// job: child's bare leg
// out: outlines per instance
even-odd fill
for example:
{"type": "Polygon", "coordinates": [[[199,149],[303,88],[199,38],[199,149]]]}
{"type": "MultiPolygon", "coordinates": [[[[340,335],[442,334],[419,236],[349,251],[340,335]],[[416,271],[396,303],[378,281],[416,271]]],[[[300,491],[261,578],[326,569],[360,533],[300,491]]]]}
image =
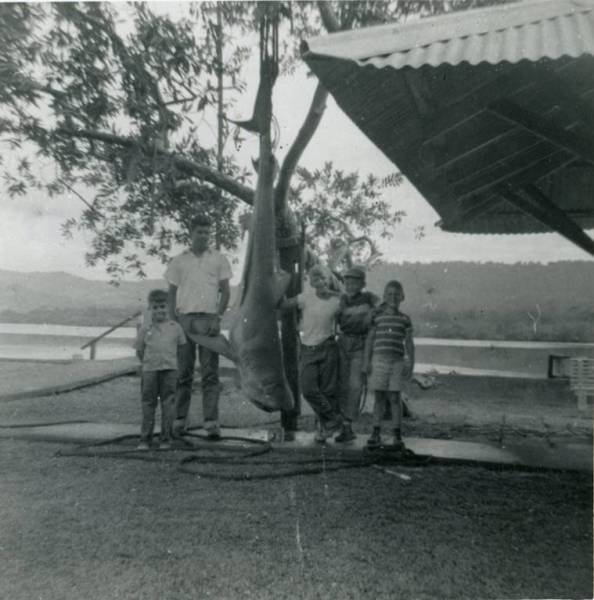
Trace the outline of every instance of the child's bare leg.
{"type": "Polygon", "coordinates": [[[392,424],[394,439],[394,445],[398,445],[402,443],[401,429],[402,419],[402,407],[401,394],[400,392],[390,391],[387,395],[390,404],[392,408],[392,424]]]}
{"type": "Polygon", "coordinates": [[[378,429],[381,427],[381,423],[385,410],[386,406],[386,402],[385,393],[382,391],[374,391],[375,399],[373,413],[373,427],[378,429]]]}
{"type": "Polygon", "coordinates": [[[386,396],[384,392],[375,390],[375,398],[373,412],[373,430],[372,434],[366,444],[370,447],[379,447],[381,444],[381,422],[386,406],[386,396]]]}

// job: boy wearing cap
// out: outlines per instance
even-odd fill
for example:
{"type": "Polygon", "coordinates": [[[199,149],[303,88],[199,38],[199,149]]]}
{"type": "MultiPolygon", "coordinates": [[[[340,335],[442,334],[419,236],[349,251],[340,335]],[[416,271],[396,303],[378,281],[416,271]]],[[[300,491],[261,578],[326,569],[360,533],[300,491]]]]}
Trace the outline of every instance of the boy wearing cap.
{"type": "Polygon", "coordinates": [[[363,357],[366,337],[370,327],[372,312],[379,299],[375,294],[365,290],[365,273],[363,269],[354,266],[343,275],[345,290],[340,299],[340,310],[337,320],[340,330],[338,338],[339,358],[339,409],[343,419],[342,430],[334,440],[339,443],[348,443],[353,441],[356,437],[351,426],[358,416],[360,399],[363,385],[362,376],[363,357]]]}
{"type": "Polygon", "coordinates": [[[178,372],[178,350],[186,345],[186,336],[178,323],[168,318],[168,292],[159,289],[151,291],[148,297],[149,310],[143,323],[139,328],[135,345],[136,353],[142,364],[141,394],[142,420],[139,450],[149,450],[155,422],[155,412],[159,399],[161,406],[160,449],[169,449],[171,440],[174,402],[178,372]]]}

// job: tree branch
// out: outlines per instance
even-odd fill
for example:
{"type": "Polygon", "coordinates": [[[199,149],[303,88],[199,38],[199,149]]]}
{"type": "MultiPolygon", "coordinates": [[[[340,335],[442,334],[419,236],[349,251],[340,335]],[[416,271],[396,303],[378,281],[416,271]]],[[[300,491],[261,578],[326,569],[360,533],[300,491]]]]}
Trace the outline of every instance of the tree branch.
{"type": "Polygon", "coordinates": [[[106,217],[97,209],[90,203],[78,192],[65,181],[59,177],[58,182],[64,186],[74,194],[93,212],[99,216],[103,219],[106,217]]]}
{"type": "MultiPolygon", "coordinates": [[[[276,213],[282,215],[287,214],[287,194],[289,189],[290,181],[298,162],[307,146],[311,140],[320,123],[325,109],[328,93],[319,82],[308,112],[298,134],[284,160],[279,173],[279,177],[275,192],[276,213]]],[[[331,8],[330,3],[326,1],[321,1],[317,3],[324,26],[331,32],[338,31],[342,28],[331,8]]]]}
{"type": "Polygon", "coordinates": [[[318,83],[307,115],[296,137],[283,162],[275,191],[276,208],[279,215],[287,209],[287,194],[291,178],[301,156],[316,131],[325,110],[328,93],[322,85],[318,83]]]}
{"type": "MultiPolygon", "coordinates": [[[[170,158],[178,169],[190,175],[208,182],[229,193],[248,204],[253,205],[254,191],[246,186],[240,184],[216,170],[183,157],[173,152],[165,151],[157,148],[152,144],[142,144],[141,146],[148,155],[156,154],[170,158]]],[[[57,128],[55,132],[62,135],[98,141],[127,148],[138,147],[139,143],[136,139],[98,131],[84,130],[74,130],[63,128],[57,128]]]]}
{"type": "Polygon", "coordinates": [[[15,92],[41,92],[52,96],[56,98],[62,99],[67,97],[67,93],[47,85],[42,84],[28,77],[23,77],[19,76],[19,80],[13,84],[15,92]]]}
{"type": "Polygon", "coordinates": [[[343,232],[347,237],[346,244],[349,246],[364,241],[370,246],[370,252],[369,261],[378,257],[381,256],[381,253],[371,238],[366,235],[362,235],[356,236],[352,231],[346,221],[334,215],[329,215],[329,218],[339,224],[343,230],[343,232]]]}
{"type": "Polygon", "coordinates": [[[337,18],[333,12],[329,1],[325,0],[319,0],[317,4],[323,24],[327,31],[330,33],[341,31],[343,28],[337,18]]]}

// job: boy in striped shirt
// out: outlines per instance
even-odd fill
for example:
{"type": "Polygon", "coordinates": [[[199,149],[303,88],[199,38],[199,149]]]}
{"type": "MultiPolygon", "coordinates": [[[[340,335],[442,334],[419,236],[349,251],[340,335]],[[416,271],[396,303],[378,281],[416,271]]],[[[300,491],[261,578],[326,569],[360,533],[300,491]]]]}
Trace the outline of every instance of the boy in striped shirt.
{"type": "Polygon", "coordinates": [[[383,297],[383,302],[374,313],[371,327],[366,341],[363,368],[363,372],[369,375],[367,387],[375,392],[375,401],[373,413],[373,432],[367,443],[369,448],[377,448],[381,446],[381,420],[389,403],[392,409],[393,449],[400,451],[405,450],[401,434],[402,410],[401,393],[403,381],[411,377],[414,365],[414,348],[412,324],[410,318],[399,310],[400,304],[404,299],[404,292],[400,282],[393,280],[386,284],[383,297]]]}

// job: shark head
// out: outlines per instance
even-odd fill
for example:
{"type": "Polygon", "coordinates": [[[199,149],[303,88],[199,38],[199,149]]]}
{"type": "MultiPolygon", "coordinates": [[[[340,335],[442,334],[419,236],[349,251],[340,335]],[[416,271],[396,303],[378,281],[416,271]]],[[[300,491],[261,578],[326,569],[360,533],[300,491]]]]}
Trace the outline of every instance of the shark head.
{"type": "Polygon", "coordinates": [[[279,376],[279,372],[262,373],[261,371],[258,373],[250,369],[240,368],[241,388],[247,399],[259,408],[268,412],[272,412],[278,410],[289,410],[293,408],[293,398],[292,393],[284,376],[279,376]]]}

